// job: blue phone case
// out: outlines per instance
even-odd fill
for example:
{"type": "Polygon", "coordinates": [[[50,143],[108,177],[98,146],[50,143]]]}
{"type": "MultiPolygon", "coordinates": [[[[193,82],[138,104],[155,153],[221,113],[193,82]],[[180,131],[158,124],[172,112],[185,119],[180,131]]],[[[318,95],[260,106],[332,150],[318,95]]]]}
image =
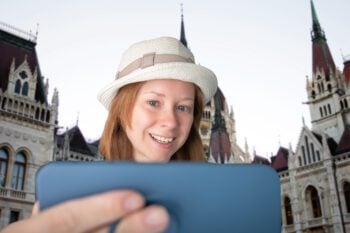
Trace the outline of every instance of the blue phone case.
{"type": "Polygon", "coordinates": [[[224,233],[228,232],[249,233],[281,233],[281,217],[280,184],[278,174],[270,167],[265,165],[249,164],[230,164],[221,165],[217,164],[173,162],[165,164],[122,162],[52,162],[39,169],[36,178],[36,196],[42,210],[64,201],[116,189],[133,189],[143,194],[148,204],[156,203],[165,206],[170,214],[171,221],[166,233],[181,232],[179,233],[224,233]]]}

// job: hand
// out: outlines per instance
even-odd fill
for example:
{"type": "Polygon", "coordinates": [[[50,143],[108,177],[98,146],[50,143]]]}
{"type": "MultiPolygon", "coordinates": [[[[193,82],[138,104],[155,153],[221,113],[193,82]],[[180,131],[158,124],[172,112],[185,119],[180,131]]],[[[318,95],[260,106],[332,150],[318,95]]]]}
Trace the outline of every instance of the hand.
{"type": "Polygon", "coordinates": [[[66,202],[38,213],[34,210],[34,215],[30,218],[8,225],[1,233],[13,233],[22,232],[45,233],[49,232],[54,233],[84,233],[82,232],[97,233],[108,232],[109,226],[113,221],[120,220],[116,229],[116,233],[150,233],[161,232],[165,230],[169,222],[169,215],[164,207],[154,205],[146,207],[144,199],[141,195],[133,191],[125,190],[121,191],[113,191],[105,193],[66,202]]]}

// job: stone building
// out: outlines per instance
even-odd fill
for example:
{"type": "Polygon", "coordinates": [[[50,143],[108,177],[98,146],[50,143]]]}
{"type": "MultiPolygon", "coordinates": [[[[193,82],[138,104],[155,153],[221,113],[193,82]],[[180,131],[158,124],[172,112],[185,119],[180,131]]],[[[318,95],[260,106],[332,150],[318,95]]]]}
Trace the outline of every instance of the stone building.
{"type": "Polygon", "coordinates": [[[301,131],[295,150],[291,148],[279,148],[277,154],[271,158],[271,165],[279,174],[281,183],[282,233],[297,232],[295,233],[310,232],[341,233],[350,232],[350,105],[350,58],[344,58],[343,71],[336,67],[326,40],[326,36],[319,22],[314,5],[311,0],[312,26],[311,36],[312,40],[312,77],[306,81],[306,89],[308,98],[306,102],[309,106],[311,121],[311,129],[304,124],[301,131]]]}
{"type": "Polygon", "coordinates": [[[48,100],[48,81],[44,79],[41,72],[36,51],[36,36],[22,31],[6,24],[0,22],[0,228],[19,219],[25,218],[31,215],[31,211],[35,198],[35,174],[42,165],[52,160],[53,156],[54,142],[54,129],[56,128],[58,111],[58,92],[55,90],[52,96],[51,104],[48,100]]]}

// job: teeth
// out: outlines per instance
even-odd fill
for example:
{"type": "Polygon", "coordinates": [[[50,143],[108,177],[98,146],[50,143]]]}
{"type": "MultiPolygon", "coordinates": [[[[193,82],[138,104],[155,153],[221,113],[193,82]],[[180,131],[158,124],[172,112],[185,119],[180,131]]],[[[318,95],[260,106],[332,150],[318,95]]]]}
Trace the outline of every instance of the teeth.
{"type": "Polygon", "coordinates": [[[164,137],[151,134],[151,137],[155,139],[157,141],[161,143],[168,143],[172,142],[175,138],[168,138],[164,137]]]}

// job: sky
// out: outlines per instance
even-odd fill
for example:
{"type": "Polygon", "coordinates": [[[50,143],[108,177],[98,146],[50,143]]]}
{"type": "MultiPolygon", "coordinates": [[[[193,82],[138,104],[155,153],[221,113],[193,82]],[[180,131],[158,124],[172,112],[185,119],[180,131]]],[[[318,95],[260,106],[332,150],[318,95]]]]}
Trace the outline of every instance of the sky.
{"type": "MultiPolygon", "coordinates": [[[[306,79],[312,75],[311,32],[312,26],[310,0],[219,0],[213,1],[179,0],[130,0],[126,1],[112,0],[88,1],[84,0],[64,1],[42,0],[23,1],[17,0],[0,0],[0,21],[25,31],[38,32],[36,48],[42,75],[49,80],[49,102],[55,87],[59,92],[59,126],[64,128],[78,125],[87,141],[98,139],[102,132],[107,112],[97,99],[97,93],[101,88],[114,79],[122,53],[132,44],[139,41],[160,36],[169,36],[180,38],[181,2],[183,6],[185,29],[188,46],[194,54],[196,62],[211,69],[217,75],[219,86],[225,95],[228,106],[233,108],[236,125],[237,142],[243,149],[246,139],[249,146],[249,152],[268,157],[275,154],[280,146],[295,148],[304,122],[311,129],[308,105],[302,103],[307,100],[306,87],[306,79]]],[[[337,67],[343,70],[343,56],[350,55],[350,33],[349,20],[350,0],[313,0],[321,26],[325,32],[329,46],[337,67]]]]}

